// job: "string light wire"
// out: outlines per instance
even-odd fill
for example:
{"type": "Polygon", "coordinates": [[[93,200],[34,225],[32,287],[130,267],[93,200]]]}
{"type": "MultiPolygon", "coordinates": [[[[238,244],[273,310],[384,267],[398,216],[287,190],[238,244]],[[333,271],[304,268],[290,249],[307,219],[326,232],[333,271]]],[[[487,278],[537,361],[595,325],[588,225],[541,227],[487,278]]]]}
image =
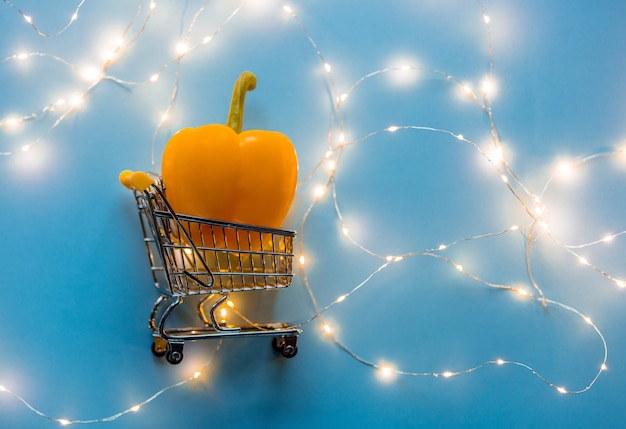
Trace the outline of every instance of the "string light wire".
{"type": "MultiPolygon", "coordinates": [[[[371,72],[359,79],[345,92],[338,96],[339,92],[331,79],[332,92],[335,96],[335,106],[331,114],[328,136],[327,152],[301,184],[311,179],[328,157],[334,155],[334,166],[323,186],[332,190],[333,203],[337,217],[343,225],[343,218],[338,201],[335,183],[335,174],[340,160],[341,150],[347,147],[360,144],[375,136],[386,132],[394,133],[400,129],[406,129],[442,133],[469,144],[481,154],[496,169],[501,181],[514,196],[530,219],[525,235],[526,250],[525,255],[528,278],[538,295],[534,297],[524,289],[508,285],[489,282],[463,269],[461,265],[449,258],[428,250],[411,252],[405,255],[392,256],[390,260],[399,262],[408,256],[430,256],[444,261],[474,281],[489,287],[506,290],[535,299],[545,307],[551,304],[583,317],[579,311],[565,304],[547,298],[534,277],[531,262],[531,251],[536,241],[535,232],[537,225],[541,222],[543,210],[539,211],[531,209],[542,202],[541,197],[531,192],[513,170],[505,159],[495,162],[475,143],[461,135],[448,130],[419,125],[394,125],[384,129],[373,131],[359,139],[334,145],[332,139],[335,120],[335,116],[341,117],[341,107],[355,88],[370,78],[386,73],[409,69],[417,69],[439,75],[465,90],[488,117],[493,146],[500,151],[502,146],[494,118],[488,89],[483,91],[483,103],[469,87],[453,76],[438,70],[420,67],[390,67],[371,72]]],[[[608,351],[604,337],[595,324],[589,323],[600,338],[604,351],[604,357],[599,370],[588,385],[581,389],[568,390],[551,382],[532,367],[522,362],[512,361],[489,361],[471,368],[450,372],[412,372],[384,367],[386,372],[402,375],[423,375],[448,377],[471,373],[487,365],[504,363],[524,368],[560,393],[578,394],[588,391],[595,383],[606,366],[608,351]]],[[[322,314],[365,285],[373,276],[389,266],[388,262],[378,268],[348,293],[340,295],[337,299],[321,309],[318,304],[306,271],[302,270],[303,283],[313,303],[315,315],[300,325],[319,319],[323,323],[322,314]]],[[[489,47],[489,71],[487,82],[492,83],[494,70],[492,37],[489,24],[490,20],[481,1],[477,0],[482,14],[489,47]]],[[[304,235],[307,222],[315,207],[326,193],[318,191],[301,220],[299,249],[303,254],[306,240],[304,235]]],[[[381,366],[365,359],[354,352],[338,340],[335,336],[331,335],[333,342],[357,361],[379,370],[381,366]]],[[[459,243],[521,230],[518,226],[499,233],[490,233],[459,239],[450,245],[444,246],[441,251],[459,243]]],[[[376,252],[367,248],[350,237],[347,228],[343,232],[357,248],[372,256],[383,257],[376,252]]],[[[307,32],[307,37],[311,42],[327,72],[331,75],[331,70],[307,32]]],[[[339,135],[344,136],[343,121],[339,120],[339,135]]],[[[589,161],[599,156],[589,156],[589,161]]]]}
{"type": "Polygon", "coordinates": [[[33,21],[32,17],[23,10],[8,0],[2,0],[4,4],[14,9],[24,20],[27,24],[31,26],[36,33],[40,36],[46,38],[54,38],[62,34],[77,20],[79,12],[86,0],[81,0],[75,8],[73,12],[67,22],[62,28],[57,31],[53,33],[48,33],[41,31],[37,25],[33,21]]]}
{"type": "MultiPolygon", "coordinates": [[[[311,302],[315,314],[294,326],[301,327],[317,320],[323,325],[325,334],[338,347],[355,360],[386,375],[421,376],[449,378],[472,373],[487,366],[516,366],[524,369],[560,393],[579,394],[589,390],[607,367],[608,348],[604,336],[591,319],[573,307],[546,297],[540,285],[535,281],[531,262],[532,250],[539,238],[548,237],[562,249],[619,286],[624,287],[624,281],[604,271],[578,254],[577,250],[607,242],[606,236],[584,244],[568,245],[556,239],[544,222],[545,204],[543,199],[554,177],[549,178],[540,194],[533,193],[515,173],[504,155],[492,110],[490,88],[494,81],[493,45],[490,24],[491,20],[480,0],[475,0],[481,12],[488,45],[488,73],[480,94],[461,79],[440,70],[419,66],[386,67],[367,73],[344,91],[339,90],[334,77],[337,68],[330,64],[300,18],[289,4],[277,0],[276,5],[297,25],[316,55],[326,75],[330,91],[332,108],[329,119],[326,145],[323,156],[298,185],[301,191],[320,172],[323,165],[331,165],[322,184],[318,186],[300,221],[298,249],[300,265],[297,269],[311,302]],[[422,256],[433,258],[448,265],[474,282],[487,287],[503,290],[524,296],[545,306],[553,306],[581,318],[596,334],[602,344],[603,356],[597,372],[584,387],[570,389],[554,383],[528,364],[513,360],[493,359],[468,368],[435,372],[405,370],[364,358],[340,341],[332,328],[322,319],[325,313],[337,307],[368,284],[374,277],[395,263],[402,263],[411,258],[422,256]],[[459,238],[441,246],[394,255],[385,255],[360,243],[352,236],[341,209],[334,175],[340,167],[342,151],[355,148],[379,136],[392,134],[396,136],[397,131],[440,134],[448,137],[451,141],[468,145],[479,153],[494,169],[494,175],[515,198],[528,218],[527,225],[515,225],[507,229],[459,238]],[[353,93],[369,80],[386,73],[427,72],[443,79],[462,91],[488,118],[492,145],[497,156],[492,155],[464,135],[444,129],[420,124],[392,125],[369,133],[358,139],[346,139],[343,110],[353,93]],[[381,260],[380,264],[357,284],[324,306],[320,306],[308,275],[306,257],[308,220],[316,208],[329,194],[332,199],[334,210],[347,240],[358,249],[370,256],[381,260]],[[523,288],[491,281],[482,278],[443,253],[461,243],[492,238],[512,233],[519,234],[524,238],[527,274],[536,295],[523,288]]],[[[120,38],[121,42],[100,67],[95,69],[94,78],[78,95],[73,104],[70,99],[58,99],[29,114],[10,116],[0,121],[0,128],[11,128],[24,123],[39,120],[49,113],[60,112],[51,126],[35,142],[48,136],[88,98],[94,88],[104,81],[111,81],[123,85],[147,85],[157,82],[165,69],[176,66],[168,102],[154,131],[151,143],[151,169],[156,171],[155,148],[166,121],[175,108],[181,74],[180,64],[217,36],[223,27],[229,23],[248,2],[244,1],[235,6],[225,20],[212,31],[204,32],[198,43],[190,44],[200,17],[206,10],[208,0],[198,7],[183,34],[176,55],[162,65],[156,72],[150,73],[145,81],[132,81],[108,74],[109,67],[121,58],[120,53],[140,40],[147,28],[156,3],[152,0],[139,29],[129,37],[132,28],[143,13],[142,1],[138,0],[136,14],[129,22],[120,38]]],[[[14,391],[0,385],[0,392],[11,395],[35,414],[63,425],[112,421],[132,412],[136,412],[162,395],[195,380],[202,371],[198,371],[192,376],[159,390],[147,399],[122,411],[101,419],[79,420],[53,417],[40,411],[14,391]]],[[[49,38],[60,36],[74,23],[85,0],[80,1],[64,27],[53,33],[42,32],[29,15],[8,0],[3,0],[4,4],[15,9],[40,37],[49,38]]],[[[60,57],[42,52],[26,52],[10,55],[0,61],[0,66],[12,61],[23,61],[35,58],[50,59],[67,67],[77,76],[83,69],[60,57]]],[[[620,155],[622,151],[589,155],[575,163],[574,167],[581,167],[593,161],[620,155]]],[[[610,235],[610,240],[622,237],[626,230],[610,235]]],[[[213,355],[205,367],[214,359],[221,346],[219,342],[213,355]]],[[[248,322],[247,317],[234,308],[234,313],[248,322]]],[[[13,155],[16,151],[5,150],[1,155],[13,155]]]]}
{"type": "Polygon", "coordinates": [[[130,413],[138,412],[140,409],[154,401],[164,394],[170,391],[181,387],[197,380],[210,366],[222,347],[223,341],[219,340],[213,353],[207,361],[196,371],[190,376],[161,389],[142,401],[133,405],[126,409],[106,417],[96,419],[80,420],[76,419],[60,418],[44,413],[34,406],[23,397],[2,385],[0,385],[0,394],[8,394],[20,402],[33,413],[48,420],[56,422],[64,426],[75,424],[88,424],[110,422],[118,419],[130,413]]]}

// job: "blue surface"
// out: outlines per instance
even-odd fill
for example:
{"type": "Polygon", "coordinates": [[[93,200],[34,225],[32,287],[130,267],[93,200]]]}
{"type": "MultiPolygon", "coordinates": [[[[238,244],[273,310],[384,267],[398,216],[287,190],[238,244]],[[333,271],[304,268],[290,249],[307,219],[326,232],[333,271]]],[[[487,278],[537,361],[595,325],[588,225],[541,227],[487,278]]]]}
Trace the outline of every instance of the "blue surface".
{"type": "MultiPolygon", "coordinates": [[[[174,367],[152,356],[147,319],[155,296],[132,195],[117,182],[121,170],[151,170],[151,141],[175,85],[173,64],[154,84],[132,85],[103,81],[85,98],[84,105],[45,136],[59,112],[46,113],[14,130],[0,129],[0,152],[16,152],[2,158],[0,277],[2,281],[0,383],[50,417],[77,420],[103,419],[145,400],[156,392],[190,376],[215,354],[216,342],[187,343],[183,364],[174,367]],[[27,153],[19,147],[41,137],[27,153]]],[[[288,361],[274,354],[266,339],[226,340],[201,378],[165,393],[138,411],[101,425],[112,428],[217,427],[623,427],[626,416],[622,402],[626,380],[626,342],[623,336],[625,291],[544,238],[533,247],[533,273],[547,296],[590,316],[608,341],[608,368],[588,393],[564,396],[521,367],[489,365],[477,371],[451,378],[401,376],[382,382],[374,370],[349,356],[325,337],[317,321],[304,325],[297,357],[288,361]]],[[[290,2],[300,21],[294,20],[272,1],[246,2],[234,19],[219,27],[236,8],[236,1],[209,1],[192,35],[192,44],[220,29],[211,42],[188,53],[181,62],[179,87],[171,118],[155,137],[156,171],[166,139],[179,128],[225,121],[232,84],[242,70],[252,70],[258,77],[258,88],[247,97],[245,128],[274,129],[289,135],[299,153],[301,181],[325,156],[332,101],[330,78],[299,24],[304,26],[331,67],[338,96],[367,73],[407,64],[444,71],[477,89],[489,70],[487,37],[478,3],[457,0],[384,2],[299,0],[290,2]]],[[[344,302],[323,314],[338,339],[357,355],[376,364],[386,360],[404,371],[434,373],[464,370],[498,358],[529,364],[555,385],[580,390],[592,380],[604,358],[602,344],[595,332],[576,315],[476,283],[439,259],[416,256],[391,265],[344,302]]],[[[485,1],[491,23],[497,92],[493,98],[493,114],[512,168],[532,191],[539,194],[558,160],[609,151],[626,142],[625,2],[607,1],[485,1]]],[[[397,255],[529,223],[529,218],[486,161],[472,147],[446,135],[410,130],[379,134],[344,150],[336,175],[338,203],[352,237],[379,255],[397,255]]],[[[485,113],[458,94],[460,89],[434,72],[389,72],[368,79],[350,94],[342,109],[346,141],[354,141],[392,125],[440,127],[487,147],[490,129],[485,113]]],[[[301,186],[285,227],[297,230],[307,256],[306,274],[321,308],[355,287],[385,262],[360,251],[343,236],[330,195],[315,206],[303,231],[300,220],[312,201],[312,188],[329,177],[323,167],[301,186]]],[[[625,168],[613,159],[603,159],[587,164],[574,182],[553,182],[545,195],[553,232],[566,243],[582,243],[625,230],[625,168]]],[[[136,3],[119,0],[104,2],[86,1],[71,28],[55,38],[40,38],[13,8],[0,4],[0,59],[22,52],[46,52],[77,65],[102,64],[102,45],[111,46],[136,13],[136,3]]],[[[46,57],[0,63],[0,121],[12,115],[26,115],[88,86],[72,69],[46,57]]],[[[127,81],[144,81],[175,56],[175,46],[203,1],[160,1],[139,40],[107,72],[127,81]]],[[[510,234],[462,243],[444,253],[472,273],[494,283],[528,286],[522,235],[510,234]]],[[[242,305],[275,319],[299,324],[315,314],[299,267],[292,287],[273,294],[241,296],[242,305]]],[[[17,3],[43,31],[54,32],[66,23],[75,6],[59,2],[17,3]]],[[[10,394],[0,394],[1,427],[42,428],[59,426],[31,412],[10,394]]],[[[626,278],[624,235],[609,244],[579,251],[613,276],[626,278]]],[[[141,16],[130,33],[137,31],[149,5],[143,0],[141,16]]]]}

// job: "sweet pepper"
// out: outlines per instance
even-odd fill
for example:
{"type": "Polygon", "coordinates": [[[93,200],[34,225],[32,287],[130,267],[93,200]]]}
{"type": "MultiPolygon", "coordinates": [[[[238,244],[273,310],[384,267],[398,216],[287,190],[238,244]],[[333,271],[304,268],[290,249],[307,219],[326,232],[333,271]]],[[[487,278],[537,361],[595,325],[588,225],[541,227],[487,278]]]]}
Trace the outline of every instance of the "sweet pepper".
{"type": "Polygon", "coordinates": [[[234,86],[231,103],[226,124],[209,124],[194,128],[185,128],[173,135],[165,147],[162,158],[162,178],[168,200],[176,212],[208,218],[276,228],[280,227],[290,208],[296,190],[298,167],[296,152],[290,140],[283,134],[275,131],[257,130],[242,131],[242,127],[246,92],[256,88],[256,75],[246,71],[241,74],[234,86]]]}

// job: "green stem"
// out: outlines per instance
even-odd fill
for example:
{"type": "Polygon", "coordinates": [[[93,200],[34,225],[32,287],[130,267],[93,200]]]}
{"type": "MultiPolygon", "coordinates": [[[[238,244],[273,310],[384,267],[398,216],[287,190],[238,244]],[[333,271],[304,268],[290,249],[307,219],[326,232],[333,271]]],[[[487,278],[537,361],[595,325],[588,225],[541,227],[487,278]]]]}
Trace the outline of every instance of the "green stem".
{"type": "Polygon", "coordinates": [[[226,125],[233,129],[237,134],[241,133],[242,129],[244,110],[244,105],[246,92],[255,89],[256,85],[256,76],[252,73],[248,71],[244,71],[239,77],[235,83],[226,125]]]}

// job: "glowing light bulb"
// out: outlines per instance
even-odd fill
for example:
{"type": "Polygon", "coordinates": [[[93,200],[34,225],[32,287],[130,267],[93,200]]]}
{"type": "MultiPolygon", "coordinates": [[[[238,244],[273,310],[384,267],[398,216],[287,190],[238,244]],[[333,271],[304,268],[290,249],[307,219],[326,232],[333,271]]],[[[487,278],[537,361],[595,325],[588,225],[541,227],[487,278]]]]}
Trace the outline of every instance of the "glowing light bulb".
{"type": "Polygon", "coordinates": [[[453,376],[454,375],[453,373],[449,371],[446,371],[441,374],[441,375],[446,378],[449,378],[453,376]]]}
{"type": "Polygon", "coordinates": [[[623,280],[618,280],[617,282],[616,280],[616,284],[620,287],[622,288],[626,287],[626,282],[622,281],[623,280]]]}
{"type": "Polygon", "coordinates": [[[387,128],[388,133],[389,132],[393,132],[392,133],[398,130],[400,128],[397,126],[391,126],[387,128]]]}
{"type": "Polygon", "coordinates": [[[330,73],[331,71],[331,67],[329,63],[324,63],[324,68],[327,73],[330,73]]]}
{"type": "Polygon", "coordinates": [[[82,79],[88,82],[94,82],[100,80],[102,76],[102,72],[100,70],[93,66],[87,66],[82,68],[81,68],[79,72],[82,79]]]}
{"type": "Polygon", "coordinates": [[[26,152],[30,150],[32,146],[32,144],[26,144],[21,147],[21,151],[26,152]]]}
{"type": "Polygon", "coordinates": [[[413,69],[413,67],[409,65],[404,65],[400,67],[400,70],[403,71],[409,71],[413,69]]]}
{"type": "Polygon", "coordinates": [[[461,264],[457,264],[455,267],[458,271],[462,272],[463,270],[463,266],[461,264]]]}
{"type": "Polygon", "coordinates": [[[30,56],[26,53],[20,53],[15,56],[18,60],[23,60],[28,58],[30,56]]]}
{"type": "Polygon", "coordinates": [[[603,363],[600,368],[602,371],[606,371],[608,369],[607,365],[603,363]]]}
{"type": "Polygon", "coordinates": [[[24,15],[23,17],[25,21],[29,24],[32,24],[32,17],[28,15],[24,15]]]}
{"type": "Polygon", "coordinates": [[[325,333],[327,334],[331,334],[332,332],[332,328],[327,324],[326,323],[323,327],[325,333]]]}
{"type": "Polygon", "coordinates": [[[64,426],[71,424],[71,421],[61,418],[63,419],[59,419],[58,422],[59,423],[64,426]]]}
{"type": "Polygon", "coordinates": [[[202,373],[200,371],[196,371],[195,373],[194,371],[193,378],[196,379],[200,377],[202,373]]]}
{"type": "Polygon", "coordinates": [[[346,299],[346,295],[342,295],[338,297],[335,302],[337,303],[341,303],[342,302],[346,299]]]}
{"type": "Polygon", "coordinates": [[[235,305],[234,305],[233,301],[229,300],[228,299],[227,304],[230,308],[234,308],[235,305]]]}
{"type": "Polygon", "coordinates": [[[108,61],[112,61],[115,57],[116,55],[116,51],[109,51],[111,52],[107,52],[103,53],[103,58],[108,61]]]}
{"type": "Polygon", "coordinates": [[[349,234],[349,230],[348,228],[344,226],[342,229],[342,233],[346,236],[350,235],[349,234]]]}
{"type": "Polygon", "coordinates": [[[1,123],[6,127],[9,128],[13,128],[20,124],[21,122],[20,118],[10,117],[6,119],[1,123]]]}
{"type": "Polygon", "coordinates": [[[77,12],[76,12],[72,15],[71,20],[72,22],[76,20],[77,20],[78,16],[77,12]]]}
{"type": "Polygon", "coordinates": [[[80,107],[83,103],[84,101],[82,96],[78,95],[72,97],[70,103],[71,101],[72,106],[76,107],[80,107]]]}
{"type": "Polygon", "coordinates": [[[387,364],[381,364],[378,368],[377,372],[380,379],[384,381],[388,381],[392,380],[396,372],[393,367],[387,364]]]}
{"type": "Polygon", "coordinates": [[[5,386],[1,385],[0,386],[0,392],[6,392],[7,390],[5,386]]]}
{"type": "Polygon", "coordinates": [[[208,36],[204,37],[204,38],[202,43],[205,44],[209,43],[212,39],[212,36],[208,36]]]}
{"type": "Polygon", "coordinates": [[[287,13],[291,15],[293,15],[294,11],[293,10],[290,6],[286,5],[284,5],[283,8],[283,10],[287,13]]]}
{"type": "Polygon", "coordinates": [[[184,251],[187,255],[191,255],[193,252],[194,251],[190,248],[185,248],[184,251]]]}
{"type": "Polygon", "coordinates": [[[457,139],[461,141],[465,140],[464,135],[462,134],[460,134],[456,136],[457,139]]]}
{"type": "Polygon", "coordinates": [[[497,365],[502,365],[506,362],[502,359],[497,359],[496,361],[497,365]]]}
{"type": "Polygon", "coordinates": [[[331,157],[333,155],[333,151],[330,151],[330,150],[325,153],[325,158],[327,158],[327,159],[331,157]]]}
{"type": "Polygon", "coordinates": [[[176,47],[176,52],[181,56],[187,53],[189,48],[188,44],[184,42],[179,42],[176,47]]]}
{"type": "Polygon", "coordinates": [[[515,231],[519,230],[519,226],[517,225],[513,225],[508,229],[511,231],[515,231]]]}
{"type": "Polygon", "coordinates": [[[339,135],[339,143],[344,143],[345,139],[345,135],[342,131],[339,135]]]}
{"type": "Polygon", "coordinates": [[[592,325],[592,321],[590,317],[586,316],[583,317],[583,318],[586,323],[590,325],[592,325]]]}
{"type": "Polygon", "coordinates": [[[151,1],[150,4],[150,9],[153,10],[156,8],[156,3],[153,1],[151,1]]]}
{"type": "Polygon", "coordinates": [[[395,262],[399,262],[403,260],[403,257],[401,256],[397,256],[392,260],[395,262]]]}
{"type": "Polygon", "coordinates": [[[601,241],[606,242],[610,242],[614,239],[614,235],[607,235],[601,239],[603,240],[601,241]]]}
{"type": "Polygon", "coordinates": [[[585,265],[589,265],[589,263],[587,259],[583,257],[579,257],[578,259],[581,264],[585,265]]]}
{"type": "Polygon", "coordinates": [[[573,173],[573,169],[571,164],[568,162],[563,161],[565,162],[560,162],[557,168],[557,172],[559,176],[563,178],[567,178],[571,177],[573,173]]]}
{"type": "Polygon", "coordinates": [[[503,183],[508,184],[509,182],[508,178],[504,175],[501,175],[500,177],[503,183]]]}
{"type": "Polygon", "coordinates": [[[225,318],[227,314],[227,310],[224,308],[222,308],[220,312],[222,318],[225,318]]]}
{"type": "Polygon", "coordinates": [[[152,82],[154,82],[158,81],[159,77],[159,74],[153,74],[150,78],[149,80],[152,82]]]}
{"type": "Polygon", "coordinates": [[[130,410],[133,412],[138,412],[140,409],[140,405],[135,405],[130,408],[130,410]]]}
{"type": "Polygon", "coordinates": [[[522,288],[518,288],[516,291],[518,295],[525,297],[529,296],[529,292],[526,289],[522,288]]]}
{"type": "Polygon", "coordinates": [[[328,169],[330,172],[334,172],[336,169],[336,162],[333,160],[329,160],[327,166],[328,164],[328,169]]]}
{"type": "Polygon", "coordinates": [[[467,94],[471,94],[472,92],[472,90],[470,86],[466,84],[465,83],[462,87],[465,93],[467,94]]]}
{"type": "Polygon", "coordinates": [[[302,265],[306,264],[305,263],[305,258],[304,256],[300,256],[299,259],[299,263],[302,265]]]}
{"type": "Polygon", "coordinates": [[[484,95],[489,96],[493,95],[495,91],[495,85],[492,79],[491,78],[487,78],[485,79],[484,79],[481,85],[481,89],[484,95]]]}
{"type": "Polygon", "coordinates": [[[314,188],[313,192],[314,196],[316,199],[320,199],[324,197],[326,193],[326,187],[322,185],[318,185],[314,188]]]}
{"type": "Polygon", "coordinates": [[[163,113],[160,118],[160,121],[163,122],[168,121],[166,120],[170,117],[169,116],[167,111],[163,113]]]}
{"type": "Polygon", "coordinates": [[[500,145],[496,146],[498,147],[494,147],[487,153],[487,157],[489,161],[495,164],[499,164],[503,162],[504,160],[503,147],[500,145]]]}
{"type": "Polygon", "coordinates": [[[61,106],[65,104],[66,100],[61,98],[62,99],[58,99],[54,104],[58,106],[61,106]]]}
{"type": "Polygon", "coordinates": [[[560,393],[563,394],[567,393],[567,390],[563,387],[559,387],[561,386],[557,387],[556,386],[556,390],[560,393]]]}
{"type": "Polygon", "coordinates": [[[339,98],[341,102],[343,102],[348,98],[348,94],[344,93],[342,94],[341,94],[339,98]]]}
{"type": "Polygon", "coordinates": [[[485,14],[484,16],[483,14],[483,20],[485,24],[486,24],[490,23],[490,16],[489,16],[485,14]]]}
{"type": "Polygon", "coordinates": [[[438,250],[444,250],[448,247],[446,245],[442,244],[438,247],[438,250]]]}

